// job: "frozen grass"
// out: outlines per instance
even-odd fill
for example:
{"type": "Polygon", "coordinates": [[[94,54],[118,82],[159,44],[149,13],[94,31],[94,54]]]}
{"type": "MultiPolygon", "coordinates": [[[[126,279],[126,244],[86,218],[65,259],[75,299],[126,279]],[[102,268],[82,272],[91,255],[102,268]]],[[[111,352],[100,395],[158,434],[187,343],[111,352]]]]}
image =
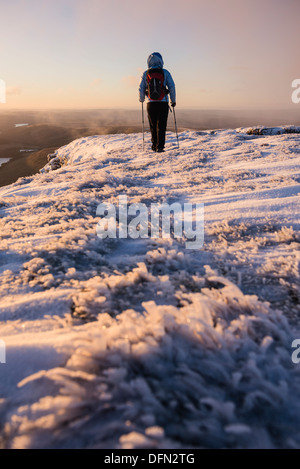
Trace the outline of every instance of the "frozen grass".
{"type": "Polygon", "coordinates": [[[299,448],[299,366],[291,363],[292,341],[299,333],[299,214],[300,172],[299,135],[272,132],[268,135],[249,135],[247,129],[180,133],[180,150],[176,149],[176,136],[168,132],[167,152],[159,154],[141,150],[141,134],[97,136],[79,139],[59,149],[41,173],[0,189],[1,237],[0,253],[1,337],[7,345],[7,365],[0,365],[1,419],[2,423],[1,446],[7,448],[224,448],[299,448]],[[96,206],[103,201],[117,203],[119,194],[126,194],[129,202],[205,202],[205,244],[203,250],[186,250],[182,240],[100,240],[96,235],[96,206]]]}

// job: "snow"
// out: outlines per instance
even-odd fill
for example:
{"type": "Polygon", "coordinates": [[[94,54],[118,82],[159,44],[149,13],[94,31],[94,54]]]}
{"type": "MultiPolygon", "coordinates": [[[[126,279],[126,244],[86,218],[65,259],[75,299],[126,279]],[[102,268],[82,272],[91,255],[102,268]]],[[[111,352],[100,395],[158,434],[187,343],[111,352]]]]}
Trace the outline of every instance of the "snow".
{"type": "Polygon", "coordinates": [[[243,129],[180,133],[180,150],[174,133],[167,133],[166,153],[151,152],[148,133],[144,152],[141,134],[93,136],[78,139],[56,151],[40,174],[20,179],[15,183],[0,189],[1,240],[0,253],[0,339],[6,343],[6,364],[0,364],[0,411],[1,425],[0,447],[8,448],[299,448],[300,407],[298,398],[300,387],[299,365],[292,363],[292,341],[299,336],[299,305],[300,135],[283,127],[261,133],[243,129]],[[98,204],[104,202],[116,203],[123,193],[130,203],[183,202],[205,203],[205,241],[202,250],[185,249],[184,239],[99,239],[96,234],[98,204]]]}
{"type": "Polygon", "coordinates": [[[0,158],[0,166],[5,163],[9,161],[11,159],[9,158],[0,158]]]}

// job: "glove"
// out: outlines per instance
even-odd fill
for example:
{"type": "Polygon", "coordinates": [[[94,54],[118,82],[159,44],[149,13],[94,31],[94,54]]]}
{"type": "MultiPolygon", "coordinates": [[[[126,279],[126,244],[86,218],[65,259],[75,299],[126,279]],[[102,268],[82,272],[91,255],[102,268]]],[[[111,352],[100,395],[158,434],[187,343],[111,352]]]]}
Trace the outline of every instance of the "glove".
{"type": "Polygon", "coordinates": [[[140,99],[139,98],[139,102],[143,103],[145,101],[140,99]]]}
{"type": "Polygon", "coordinates": [[[174,102],[170,105],[174,108],[176,106],[176,102],[174,102]]]}

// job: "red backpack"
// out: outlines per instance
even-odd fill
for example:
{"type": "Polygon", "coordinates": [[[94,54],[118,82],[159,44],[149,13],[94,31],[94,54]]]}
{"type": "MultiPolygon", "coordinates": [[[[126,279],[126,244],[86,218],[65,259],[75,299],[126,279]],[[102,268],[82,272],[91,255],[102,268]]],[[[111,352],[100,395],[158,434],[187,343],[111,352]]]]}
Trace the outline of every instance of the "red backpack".
{"type": "Polygon", "coordinates": [[[163,69],[159,68],[154,69],[153,67],[153,69],[149,69],[148,68],[146,77],[147,81],[147,95],[151,100],[160,101],[168,94],[168,90],[165,88],[164,83],[164,74],[163,69]]]}

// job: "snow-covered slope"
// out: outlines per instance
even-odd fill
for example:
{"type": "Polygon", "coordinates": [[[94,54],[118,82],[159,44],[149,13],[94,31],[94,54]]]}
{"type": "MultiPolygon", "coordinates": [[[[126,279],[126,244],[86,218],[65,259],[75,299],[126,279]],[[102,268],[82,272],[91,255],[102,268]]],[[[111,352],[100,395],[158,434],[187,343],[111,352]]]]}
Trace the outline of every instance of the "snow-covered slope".
{"type": "MultiPolygon", "coordinates": [[[[267,135],[251,135],[248,129],[199,132],[186,131],[180,134],[180,149],[176,149],[176,137],[168,133],[166,152],[158,154],[142,148],[141,134],[85,137],[59,149],[41,173],[0,189],[1,240],[0,255],[0,339],[6,343],[7,364],[0,364],[0,388],[1,446],[11,448],[79,447],[92,448],[131,448],[300,447],[299,366],[292,363],[292,340],[300,336],[298,324],[299,307],[300,135],[275,132],[259,132],[267,135]],[[128,202],[201,202],[205,204],[205,244],[201,250],[188,250],[179,239],[99,239],[96,235],[96,206],[102,202],[116,203],[120,194],[127,194],[128,202]]],[[[151,147],[147,135],[146,148],[151,147]]]]}

